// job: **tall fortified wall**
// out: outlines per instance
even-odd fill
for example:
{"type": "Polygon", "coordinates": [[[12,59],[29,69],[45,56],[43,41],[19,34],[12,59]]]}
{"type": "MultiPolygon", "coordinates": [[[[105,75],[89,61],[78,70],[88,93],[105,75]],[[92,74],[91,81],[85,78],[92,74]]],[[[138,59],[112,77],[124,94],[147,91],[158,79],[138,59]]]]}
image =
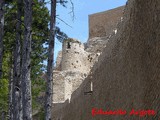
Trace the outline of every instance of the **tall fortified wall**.
{"type": "Polygon", "coordinates": [[[124,7],[123,5],[122,7],[120,7],[110,10],[102,12],[89,15],[89,38],[99,37],[103,37],[108,35],[108,33],[110,33],[115,29],[117,25],[117,20],[118,22],[120,18],[121,19],[123,13],[124,7]]]}
{"type": "Polygon", "coordinates": [[[56,108],[56,104],[54,104],[53,110],[53,114],[52,119],[55,120],[57,119],[62,120],[159,120],[160,118],[160,64],[160,17],[159,13],[160,9],[160,0],[129,0],[127,3],[124,14],[123,20],[118,26],[117,30],[117,34],[110,38],[106,45],[106,46],[99,58],[98,62],[94,66],[87,78],[83,82],[77,90],[71,95],[71,99],[70,104],[67,100],[61,107],[56,108]],[[92,116],[91,112],[93,108],[108,110],[118,110],[120,109],[128,111],[126,115],[98,115],[92,116]],[[147,115],[143,114],[140,118],[140,113],[136,115],[129,115],[132,109],[136,110],[153,110],[157,113],[154,115],[147,115]],[[91,84],[91,83],[93,84],[93,89],[91,84]]]}
{"type": "MultiPolygon", "coordinates": [[[[63,42],[62,51],[59,52],[57,57],[56,64],[56,65],[53,72],[54,72],[53,80],[54,84],[53,89],[53,102],[56,103],[63,103],[65,100],[70,99],[71,95],[79,86],[88,75],[93,66],[98,60],[98,58],[102,52],[102,51],[112,34],[116,34],[114,30],[116,30],[116,25],[120,20],[120,16],[119,18],[115,17],[117,18],[112,21],[116,22],[114,23],[114,27],[112,26],[113,30],[107,31],[109,33],[105,33],[105,36],[101,37],[95,37],[90,39],[89,37],[88,42],[84,44],[75,39],[69,38],[71,39],[68,39],[63,42]]],[[[107,21],[106,18],[114,18],[113,15],[115,16],[119,16],[123,13],[122,7],[119,8],[116,8],[111,10],[108,12],[103,12],[103,16],[105,19],[107,21]],[[118,10],[119,12],[116,11],[118,10]],[[108,14],[111,13],[113,14],[108,14]]],[[[93,17],[90,17],[90,19],[94,24],[94,18],[95,16],[102,16],[102,12],[98,14],[92,15],[93,17]]],[[[105,24],[102,26],[106,26],[110,24],[107,23],[103,22],[102,24],[105,24]]]]}
{"type": "MultiPolygon", "coordinates": [[[[116,34],[116,31],[115,33],[117,23],[122,19],[122,15],[123,9],[125,7],[120,7],[111,10],[96,14],[90,15],[89,17],[90,31],[94,26],[97,30],[99,29],[98,25],[100,25],[106,28],[105,30],[100,32],[105,32],[105,36],[98,36],[91,38],[88,39],[87,43],[84,44],[75,39],[70,39],[66,40],[63,42],[62,51],[59,52],[57,58],[56,62],[56,66],[53,72],[54,72],[53,81],[54,79],[53,94],[53,99],[54,103],[57,103],[62,102],[68,99],[70,99],[71,95],[79,86],[85,78],[89,73],[93,66],[98,60],[98,58],[102,52],[103,48],[105,48],[106,44],[110,38],[112,34],[116,34]],[[107,31],[106,31],[109,27],[111,29],[107,31]],[[98,23],[96,18],[98,18],[99,22],[98,23]],[[112,22],[112,27],[110,26],[111,24],[112,22]]],[[[93,31],[97,33],[95,35],[99,34],[100,31],[93,31]]]]}

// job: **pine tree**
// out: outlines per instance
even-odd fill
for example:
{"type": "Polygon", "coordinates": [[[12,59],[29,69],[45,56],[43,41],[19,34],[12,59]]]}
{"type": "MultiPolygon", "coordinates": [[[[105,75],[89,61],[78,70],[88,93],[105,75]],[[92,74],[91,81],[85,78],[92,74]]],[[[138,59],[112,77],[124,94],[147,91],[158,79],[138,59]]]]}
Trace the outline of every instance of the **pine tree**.
{"type": "Polygon", "coordinates": [[[53,65],[54,61],[53,63],[54,57],[53,59],[54,55],[54,51],[55,37],[55,31],[56,15],[56,2],[58,1],[54,0],[51,0],[51,13],[50,26],[50,30],[49,45],[48,56],[47,71],[47,86],[46,95],[46,99],[45,104],[46,102],[45,109],[45,120],[51,120],[51,113],[52,103],[53,93],[52,95],[53,91],[53,65]]]}
{"type": "MultiPolygon", "coordinates": [[[[66,7],[66,3],[68,3],[68,1],[66,0],[51,0],[51,10],[50,27],[50,31],[49,44],[48,55],[47,72],[47,88],[46,93],[45,110],[45,120],[51,120],[52,101],[53,97],[53,73],[54,55],[54,51],[55,37],[61,42],[62,42],[69,37],[65,34],[65,33],[61,31],[59,27],[56,26],[56,4],[58,3],[64,7],[66,7]]],[[[72,5],[72,11],[70,11],[74,14],[73,6],[73,4],[71,0],[70,1],[72,5]]],[[[73,18],[74,16],[73,14],[73,18]]]]}
{"type": "Polygon", "coordinates": [[[20,73],[21,69],[21,53],[20,55],[21,47],[21,32],[22,34],[21,24],[22,8],[22,0],[17,0],[17,18],[16,22],[17,20],[16,27],[16,37],[15,44],[14,57],[14,61],[13,78],[13,94],[12,92],[13,96],[13,110],[15,110],[11,112],[13,112],[13,119],[16,120],[22,120],[22,95],[21,90],[22,92],[21,85],[21,77],[20,73]]]}
{"type": "MultiPolygon", "coordinates": [[[[47,57],[47,50],[45,46],[43,45],[48,42],[48,38],[49,30],[48,26],[49,18],[49,13],[47,7],[44,6],[46,5],[42,3],[38,3],[38,0],[33,0],[33,8],[32,37],[31,45],[32,49],[31,56],[31,68],[32,66],[31,72],[32,90],[33,88],[32,95],[33,106],[33,111],[39,109],[44,105],[40,103],[38,96],[39,98],[40,94],[40,93],[45,91],[45,81],[40,77],[44,74],[43,72],[45,67],[46,66],[42,64],[44,59],[45,61],[47,57]]],[[[24,5],[22,5],[22,14],[21,21],[18,20],[16,16],[17,14],[17,9],[18,5],[17,5],[16,1],[10,0],[5,0],[5,17],[3,44],[4,48],[3,57],[3,74],[2,79],[0,82],[0,116],[4,110],[7,114],[7,110],[9,115],[8,118],[9,116],[9,120],[11,115],[10,113],[14,114],[13,111],[15,112],[14,108],[12,107],[13,105],[12,96],[13,94],[12,89],[13,85],[12,84],[13,82],[12,75],[8,73],[12,73],[11,67],[13,63],[11,58],[15,58],[14,57],[13,53],[16,46],[16,25],[19,21],[21,24],[22,32],[24,32],[25,26],[23,20],[24,22],[24,5]],[[9,110],[7,109],[9,106],[9,110]]],[[[22,40],[24,37],[25,36],[21,36],[22,40]]],[[[22,45],[22,41],[21,42],[21,47],[22,45]]],[[[18,87],[13,87],[16,88],[20,88],[18,87]]]]}
{"type": "Polygon", "coordinates": [[[23,111],[23,120],[32,120],[32,104],[31,87],[31,82],[30,75],[31,67],[30,63],[31,59],[30,58],[31,52],[31,48],[32,32],[32,28],[31,30],[32,26],[31,27],[32,23],[32,0],[24,0],[24,31],[23,49],[22,52],[22,74],[21,72],[22,76],[22,95],[23,111]]]}
{"type": "MultiPolygon", "coordinates": [[[[47,55],[47,50],[44,44],[48,43],[48,38],[49,30],[48,26],[49,18],[49,12],[45,4],[39,3],[38,4],[38,0],[34,0],[33,8],[32,37],[31,45],[32,49],[31,56],[31,71],[32,91],[32,100],[33,104],[32,105],[33,111],[42,108],[43,104],[41,102],[43,101],[39,101],[40,93],[44,92],[45,90],[45,82],[42,76],[45,69],[45,65],[42,64],[45,59],[46,61],[47,55]]],[[[10,57],[11,57],[16,45],[16,23],[19,22],[21,23],[22,33],[24,30],[24,22],[23,24],[24,18],[24,8],[22,4],[22,14],[21,21],[17,19],[16,14],[17,16],[17,9],[18,5],[17,5],[16,1],[12,2],[8,2],[6,5],[5,10],[6,11],[5,18],[4,47],[3,72],[3,81],[0,82],[0,86],[2,85],[1,89],[0,87],[0,92],[3,97],[0,96],[0,114],[2,110],[6,109],[7,105],[7,98],[5,98],[8,94],[6,90],[4,90],[4,87],[7,87],[8,81],[12,82],[11,83],[10,85],[12,86],[13,81],[14,80],[10,81],[10,75],[8,74],[10,70],[12,62],[11,63],[10,57]],[[5,94],[3,96],[2,92],[3,93],[5,94]]],[[[13,105],[12,102],[10,102],[10,105],[13,105]]],[[[12,106],[9,107],[10,111],[12,106]]],[[[12,93],[9,88],[10,93],[12,93]]],[[[22,38],[23,40],[23,36],[21,36],[22,38]]],[[[22,45],[22,40],[21,43],[22,45]]]]}

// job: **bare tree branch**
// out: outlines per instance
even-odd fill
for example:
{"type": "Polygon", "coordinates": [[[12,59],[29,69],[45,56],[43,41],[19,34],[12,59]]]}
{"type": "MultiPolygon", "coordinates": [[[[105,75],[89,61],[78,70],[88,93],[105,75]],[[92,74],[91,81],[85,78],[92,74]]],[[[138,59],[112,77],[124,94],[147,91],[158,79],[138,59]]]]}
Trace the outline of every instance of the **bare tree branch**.
{"type": "Polygon", "coordinates": [[[63,20],[60,18],[56,16],[57,20],[58,19],[71,28],[73,27],[71,26],[63,20]]]}
{"type": "Polygon", "coordinates": [[[74,5],[72,1],[73,0],[70,0],[71,6],[71,11],[68,13],[72,15],[72,21],[74,21],[75,17],[74,9],[74,5]]]}

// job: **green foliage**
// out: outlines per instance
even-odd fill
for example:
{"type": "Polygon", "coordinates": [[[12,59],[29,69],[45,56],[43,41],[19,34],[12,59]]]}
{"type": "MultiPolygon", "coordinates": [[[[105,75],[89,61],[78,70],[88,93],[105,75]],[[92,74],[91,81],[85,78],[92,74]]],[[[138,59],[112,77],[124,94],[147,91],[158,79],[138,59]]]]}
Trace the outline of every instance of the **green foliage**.
{"type": "Polygon", "coordinates": [[[46,118],[44,117],[45,115],[44,109],[40,109],[38,114],[34,115],[33,118],[33,119],[40,120],[44,120],[46,118]]]}
{"type": "MultiPolygon", "coordinates": [[[[33,0],[33,10],[32,31],[32,46],[31,59],[31,71],[32,91],[33,109],[41,108],[43,104],[38,103],[37,99],[45,89],[45,82],[43,78],[42,80],[42,77],[46,68],[46,66],[42,64],[45,59],[46,61],[47,57],[47,49],[45,45],[44,44],[48,42],[49,28],[48,30],[49,16],[49,12],[48,10],[43,3],[39,3],[38,0],[33,0]]],[[[11,60],[15,45],[16,33],[16,25],[17,21],[22,23],[21,29],[22,28],[21,32],[22,36],[21,37],[23,41],[23,37],[24,25],[23,23],[24,19],[23,4],[22,7],[22,21],[18,21],[16,18],[17,14],[17,6],[16,1],[14,1],[8,0],[6,5],[5,6],[5,16],[4,37],[4,45],[3,74],[3,78],[0,82],[0,113],[2,109],[3,110],[7,111],[8,103],[8,83],[10,75],[9,76],[10,70],[10,68],[13,63],[13,61],[11,60]]]]}
{"type": "Polygon", "coordinates": [[[40,95],[41,97],[41,93],[45,91],[45,82],[43,78],[42,80],[42,76],[44,73],[43,69],[44,71],[46,67],[46,66],[42,64],[45,59],[46,61],[47,57],[47,48],[43,45],[48,42],[49,28],[48,30],[49,16],[49,12],[47,8],[46,8],[44,4],[38,3],[38,1],[36,0],[34,0],[33,11],[33,20],[32,27],[33,31],[32,38],[32,44],[31,61],[31,70],[32,88],[32,101],[33,109],[38,109],[44,106],[43,105],[42,103],[37,102],[40,95]]]}
{"type": "Polygon", "coordinates": [[[55,34],[57,35],[55,35],[57,39],[61,42],[62,42],[67,39],[68,39],[68,37],[65,33],[61,31],[59,27],[56,26],[55,34]]]}
{"type": "Polygon", "coordinates": [[[68,7],[65,5],[69,2],[68,1],[64,0],[58,0],[60,1],[57,0],[57,4],[58,3],[64,7],[68,7]]]}
{"type": "Polygon", "coordinates": [[[0,80],[0,113],[3,111],[7,112],[8,105],[7,100],[8,102],[8,80],[7,79],[4,79],[0,80]]]}
{"type": "Polygon", "coordinates": [[[1,80],[0,81],[0,112],[1,114],[3,110],[4,111],[7,112],[8,108],[8,84],[9,74],[9,70],[10,64],[9,64],[11,61],[11,56],[10,58],[11,54],[7,52],[5,54],[4,52],[3,66],[2,65],[3,69],[3,75],[1,80]]]}
{"type": "MultiPolygon", "coordinates": [[[[45,6],[45,2],[38,2],[38,0],[33,0],[33,6],[32,33],[32,39],[31,66],[31,71],[32,91],[32,100],[33,110],[38,109],[42,109],[40,113],[38,114],[38,118],[39,120],[43,120],[44,114],[44,112],[42,108],[43,106],[44,93],[46,90],[45,82],[43,78],[44,74],[44,70],[46,69],[46,66],[42,64],[45,59],[46,61],[47,57],[47,48],[46,44],[48,43],[49,29],[48,30],[49,20],[50,18],[48,9],[45,6]]],[[[7,112],[8,110],[8,101],[9,95],[8,97],[9,89],[8,91],[9,85],[10,73],[11,67],[13,63],[13,52],[15,48],[16,30],[16,24],[17,22],[21,22],[21,26],[22,30],[20,31],[22,36],[21,37],[23,41],[23,35],[24,29],[25,27],[23,22],[24,20],[24,13],[23,4],[21,5],[22,7],[22,14],[21,21],[17,20],[17,5],[16,1],[12,0],[6,0],[5,3],[5,15],[4,36],[4,46],[3,67],[3,77],[1,81],[0,79],[0,113],[3,111],[7,112]]],[[[56,27],[56,37],[59,41],[63,42],[63,40],[68,38],[68,37],[65,33],[61,31],[59,27],[56,27]]],[[[59,2],[62,6],[66,6],[67,1],[60,0],[59,2]]]]}

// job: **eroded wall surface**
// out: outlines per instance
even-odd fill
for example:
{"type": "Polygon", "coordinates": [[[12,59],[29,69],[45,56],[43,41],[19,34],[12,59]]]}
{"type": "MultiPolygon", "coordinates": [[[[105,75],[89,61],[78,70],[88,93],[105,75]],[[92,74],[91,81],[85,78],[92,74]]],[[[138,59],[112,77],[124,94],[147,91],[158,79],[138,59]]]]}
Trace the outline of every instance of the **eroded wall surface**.
{"type": "Polygon", "coordinates": [[[87,77],[76,91],[72,94],[70,104],[67,100],[61,107],[53,107],[52,119],[55,120],[119,120],[160,120],[160,0],[129,0],[125,9],[123,20],[118,26],[117,30],[117,34],[110,38],[106,45],[104,50],[99,58],[99,62],[96,63],[91,71],[91,74],[87,77]],[[105,110],[116,110],[121,109],[125,110],[129,113],[132,109],[139,110],[146,110],[151,109],[157,111],[156,115],[152,116],[147,116],[139,117],[138,115],[130,116],[129,114],[120,116],[121,115],[98,115],[92,118],[91,112],[92,108],[101,108],[105,110]],[[93,83],[93,92],[90,94],[83,94],[91,90],[91,80],[93,83]]]}
{"type": "Polygon", "coordinates": [[[72,38],[68,39],[63,42],[63,50],[58,53],[56,65],[53,72],[53,103],[61,103],[66,100],[71,98],[71,94],[78,88],[83,81],[88,75],[95,62],[99,61],[98,60],[98,58],[102,52],[102,50],[105,46],[105,45],[108,41],[108,40],[111,35],[109,33],[108,36],[101,38],[103,37],[98,37],[87,40],[89,41],[86,43],[86,47],[84,49],[84,44],[83,44],[77,40],[72,38]]]}
{"type": "Polygon", "coordinates": [[[124,6],[123,6],[121,7],[120,7],[110,10],[102,12],[89,15],[89,38],[99,37],[103,37],[108,35],[108,33],[111,33],[116,26],[118,22],[121,18],[123,14],[123,12],[124,6]]]}

